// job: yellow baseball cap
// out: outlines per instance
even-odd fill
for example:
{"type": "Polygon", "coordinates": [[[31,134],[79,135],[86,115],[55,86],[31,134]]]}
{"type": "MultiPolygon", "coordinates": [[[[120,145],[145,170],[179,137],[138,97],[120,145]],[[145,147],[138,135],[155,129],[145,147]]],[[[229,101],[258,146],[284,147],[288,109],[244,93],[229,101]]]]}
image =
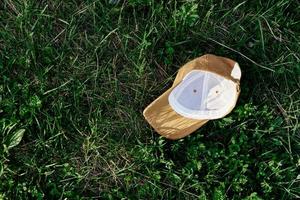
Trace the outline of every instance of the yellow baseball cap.
{"type": "Polygon", "coordinates": [[[205,124],[210,120],[222,118],[231,112],[235,106],[240,92],[240,85],[241,71],[238,63],[228,58],[217,56],[210,54],[206,54],[191,61],[182,66],[179,70],[172,86],[160,96],[147,106],[143,112],[144,117],[148,122],[160,135],[173,140],[182,138],[190,134],[205,124]]]}

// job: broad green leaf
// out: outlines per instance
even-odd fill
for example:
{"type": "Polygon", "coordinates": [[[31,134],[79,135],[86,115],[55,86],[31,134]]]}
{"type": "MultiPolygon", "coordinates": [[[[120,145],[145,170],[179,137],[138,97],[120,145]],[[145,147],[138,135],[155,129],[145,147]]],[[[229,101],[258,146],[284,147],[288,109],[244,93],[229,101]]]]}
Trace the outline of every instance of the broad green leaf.
{"type": "Polygon", "coordinates": [[[16,131],[10,139],[8,144],[7,147],[9,149],[10,149],[18,145],[21,141],[25,131],[25,129],[19,129],[21,130],[16,131]]]}

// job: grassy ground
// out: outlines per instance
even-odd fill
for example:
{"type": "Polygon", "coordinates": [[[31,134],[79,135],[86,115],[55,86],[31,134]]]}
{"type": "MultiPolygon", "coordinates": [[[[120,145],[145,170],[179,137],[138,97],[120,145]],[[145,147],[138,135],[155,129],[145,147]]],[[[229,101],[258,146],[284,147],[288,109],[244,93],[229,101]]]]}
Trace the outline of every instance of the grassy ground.
{"type": "Polygon", "coordinates": [[[226,1],[220,0],[178,1],[128,0],[113,4],[103,0],[53,0],[49,1],[25,0],[0,0],[0,199],[78,199],[82,198],[121,199],[287,199],[300,198],[300,134],[299,130],[300,106],[300,4],[298,0],[267,0],[247,1],[238,0],[226,1]],[[226,118],[212,121],[188,137],[178,141],[169,141],[159,137],[143,119],[142,112],[144,108],[171,85],[177,70],[181,65],[194,58],[205,53],[211,53],[228,57],[238,61],[242,69],[241,95],[236,108],[226,118]]]}

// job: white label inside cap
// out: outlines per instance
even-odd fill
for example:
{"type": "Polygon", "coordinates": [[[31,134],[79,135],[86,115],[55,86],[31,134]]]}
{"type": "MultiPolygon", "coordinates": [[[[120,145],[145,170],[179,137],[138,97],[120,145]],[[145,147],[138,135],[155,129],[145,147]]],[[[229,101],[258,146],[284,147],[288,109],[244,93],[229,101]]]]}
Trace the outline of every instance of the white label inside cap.
{"type": "Polygon", "coordinates": [[[232,71],[231,72],[231,76],[236,79],[239,79],[240,81],[241,75],[241,71],[238,63],[235,63],[235,64],[232,71]]]}

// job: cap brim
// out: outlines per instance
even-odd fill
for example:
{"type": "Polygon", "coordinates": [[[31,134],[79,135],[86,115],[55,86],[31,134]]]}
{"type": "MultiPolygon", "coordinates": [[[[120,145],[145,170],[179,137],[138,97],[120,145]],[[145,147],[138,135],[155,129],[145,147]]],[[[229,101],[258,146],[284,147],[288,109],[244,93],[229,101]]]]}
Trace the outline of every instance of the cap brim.
{"type": "Polygon", "coordinates": [[[168,101],[168,97],[171,92],[175,87],[174,85],[154,101],[144,110],[143,114],[145,118],[152,127],[161,135],[169,139],[173,139],[173,140],[182,138],[188,135],[196,130],[210,120],[197,120],[183,117],[175,112],[170,106],[168,101]]]}

